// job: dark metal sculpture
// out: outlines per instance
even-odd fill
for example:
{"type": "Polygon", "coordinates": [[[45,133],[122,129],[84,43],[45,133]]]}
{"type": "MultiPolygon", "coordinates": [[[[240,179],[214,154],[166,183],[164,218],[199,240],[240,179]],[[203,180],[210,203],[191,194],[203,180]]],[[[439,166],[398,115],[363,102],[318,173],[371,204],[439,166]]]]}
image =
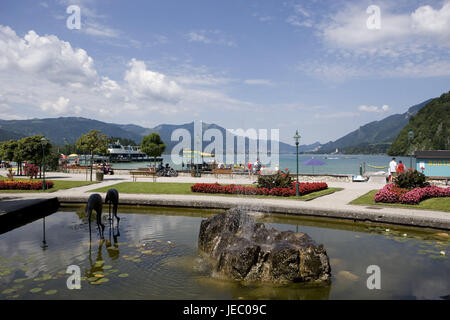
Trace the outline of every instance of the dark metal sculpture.
{"type": "Polygon", "coordinates": [[[108,203],[109,205],[109,218],[111,221],[111,203],[113,207],[113,214],[117,219],[118,224],[120,220],[120,219],[117,215],[119,198],[119,194],[117,190],[113,188],[112,188],[107,191],[107,192],[105,200],[105,204],[108,203]]]}
{"type": "Polygon", "coordinates": [[[91,230],[90,226],[90,222],[93,209],[94,210],[96,211],[96,219],[97,225],[99,228],[100,234],[103,239],[103,232],[105,228],[101,221],[102,209],[103,202],[100,194],[93,194],[89,196],[85,211],[86,215],[88,216],[89,226],[89,230],[91,230]],[[101,226],[101,231],[100,229],[101,226]]]}

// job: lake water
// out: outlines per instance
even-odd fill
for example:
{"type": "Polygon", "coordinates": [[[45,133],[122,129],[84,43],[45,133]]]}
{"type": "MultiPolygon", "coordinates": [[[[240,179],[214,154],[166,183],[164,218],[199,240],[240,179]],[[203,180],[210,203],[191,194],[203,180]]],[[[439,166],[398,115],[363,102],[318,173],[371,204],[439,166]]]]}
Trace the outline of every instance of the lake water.
{"type": "Polygon", "coordinates": [[[241,299],[437,299],[450,294],[450,286],[448,250],[450,242],[435,236],[440,231],[431,231],[339,222],[331,220],[316,220],[294,217],[276,216],[262,220],[277,229],[307,232],[317,243],[323,243],[329,256],[332,270],[332,285],[320,286],[294,284],[281,286],[259,285],[246,285],[236,282],[221,281],[213,279],[197,250],[197,239],[201,220],[212,213],[182,209],[157,209],[121,208],[119,215],[121,219],[119,228],[110,226],[105,217],[105,241],[100,241],[94,222],[90,241],[88,225],[81,208],[71,207],[59,211],[45,218],[46,249],[42,249],[43,223],[41,219],[0,235],[0,299],[241,299]],[[69,290],[66,286],[67,275],[65,271],[68,265],[79,265],[83,277],[80,290],[69,290]],[[381,290],[368,290],[366,286],[368,265],[378,265],[381,270],[381,290]],[[440,251],[447,251],[447,256],[441,255],[440,251]]]}
{"type": "MultiPolygon", "coordinates": [[[[371,172],[383,171],[387,172],[387,169],[378,169],[367,167],[368,164],[378,167],[383,166],[388,166],[389,162],[391,161],[392,157],[384,155],[323,155],[301,154],[299,157],[299,173],[308,174],[312,173],[335,174],[359,174],[360,164],[366,162],[366,171],[373,171],[371,172]],[[326,163],[322,166],[316,166],[314,167],[301,165],[301,163],[310,159],[314,158],[326,163]]],[[[279,159],[280,169],[289,168],[290,172],[296,173],[296,154],[280,154],[279,159]]],[[[132,163],[114,163],[112,168],[123,169],[127,169],[143,167],[149,165],[153,165],[152,162],[134,162],[132,163]]],[[[182,169],[182,165],[174,165],[170,155],[163,155],[164,163],[168,163],[176,169],[182,169]]],[[[405,166],[409,167],[410,163],[409,157],[397,157],[397,161],[402,160],[405,166]]],[[[413,157],[412,162],[414,168],[415,166],[415,161],[413,157]]]]}

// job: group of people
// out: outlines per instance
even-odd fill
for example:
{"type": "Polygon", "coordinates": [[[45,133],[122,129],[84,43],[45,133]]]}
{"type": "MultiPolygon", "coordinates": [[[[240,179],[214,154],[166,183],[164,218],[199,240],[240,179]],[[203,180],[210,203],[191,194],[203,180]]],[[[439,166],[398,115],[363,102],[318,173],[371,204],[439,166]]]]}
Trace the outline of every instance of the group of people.
{"type": "Polygon", "coordinates": [[[111,167],[111,166],[107,164],[104,162],[103,162],[101,167],[100,169],[105,175],[108,174],[113,175],[114,173],[114,172],[111,167]]]}
{"type": "MultiPolygon", "coordinates": [[[[273,173],[273,172],[271,169],[267,168],[261,164],[261,163],[258,157],[257,159],[253,164],[249,161],[247,164],[247,168],[248,170],[249,176],[254,175],[260,174],[264,172],[266,170],[268,170],[273,173]]],[[[278,163],[275,167],[274,171],[275,173],[279,171],[279,167],[278,163]]]]}
{"type": "Polygon", "coordinates": [[[397,173],[401,173],[405,172],[405,167],[401,160],[400,160],[398,164],[397,163],[396,158],[394,157],[389,164],[389,182],[391,182],[393,178],[393,177],[397,175],[397,173]]]}

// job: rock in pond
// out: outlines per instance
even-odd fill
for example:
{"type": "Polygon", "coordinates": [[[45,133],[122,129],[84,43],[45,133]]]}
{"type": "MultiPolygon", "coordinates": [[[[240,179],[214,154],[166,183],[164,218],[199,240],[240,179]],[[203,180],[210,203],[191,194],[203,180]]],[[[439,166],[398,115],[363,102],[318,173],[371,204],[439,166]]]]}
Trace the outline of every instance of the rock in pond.
{"type": "Polygon", "coordinates": [[[199,250],[214,259],[215,276],[241,281],[256,282],[286,283],[293,282],[328,282],[331,278],[331,270],[328,257],[323,245],[317,245],[307,234],[288,231],[279,231],[273,228],[266,228],[264,224],[255,221],[253,217],[241,210],[232,208],[227,212],[216,215],[201,222],[198,244],[199,250]]]}

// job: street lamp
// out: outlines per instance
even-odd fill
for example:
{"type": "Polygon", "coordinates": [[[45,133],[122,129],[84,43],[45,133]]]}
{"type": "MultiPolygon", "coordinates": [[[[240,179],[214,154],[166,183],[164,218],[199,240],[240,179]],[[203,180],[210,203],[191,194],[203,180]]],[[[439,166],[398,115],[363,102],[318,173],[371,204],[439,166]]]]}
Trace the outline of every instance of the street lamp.
{"type": "Polygon", "coordinates": [[[410,151],[409,149],[410,157],[410,168],[412,168],[412,142],[414,138],[414,133],[411,129],[408,133],[409,147],[410,151]]]}
{"type": "Polygon", "coordinates": [[[299,165],[298,152],[298,148],[299,144],[300,136],[298,133],[298,130],[296,130],[296,133],[294,137],[293,137],[295,141],[296,147],[296,163],[297,171],[296,169],[297,175],[296,191],[296,195],[298,198],[299,194],[299,165]]]}
{"type": "MultiPolygon", "coordinates": [[[[194,151],[195,153],[195,157],[196,161],[195,165],[196,169],[196,177],[198,177],[200,176],[199,171],[199,161],[200,161],[198,152],[202,152],[195,149],[199,149],[198,148],[200,142],[199,141],[200,139],[198,133],[196,136],[196,141],[194,151]]],[[[201,146],[200,149],[201,150],[201,146]]]]}
{"type": "Polygon", "coordinates": [[[42,136],[41,141],[43,156],[42,170],[43,172],[43,190],[44,192],[46,188],[45,179],[45,146],[48,140],[44,137],[43,138],[42,136]]]}

